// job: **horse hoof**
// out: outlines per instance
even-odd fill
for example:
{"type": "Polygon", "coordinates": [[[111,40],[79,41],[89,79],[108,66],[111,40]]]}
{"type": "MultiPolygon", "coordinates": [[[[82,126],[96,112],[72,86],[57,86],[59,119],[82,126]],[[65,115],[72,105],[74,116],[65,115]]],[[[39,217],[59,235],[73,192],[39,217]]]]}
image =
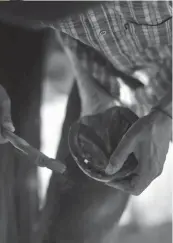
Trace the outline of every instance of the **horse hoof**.
{"type": "Polygon", "coordinates": [[[109,162],[111,156],[123,136],[131,126],[138,118],[132,111],[127,108],[121,107],[112,107],[104,112],[94,115],[89,116],[85,116],[81,118],[71,126],[69,133],[69,146],[72,156],[81,170],[88,176],[98,181],[102,182],[107,183],[115,179],[119,179],[129,177],[130,174],[134,172],[138,164],[138,161],[133,153],[129,155],[122,168],[118,172],[113,175],[108,175],[104,172],[109,162]]]}

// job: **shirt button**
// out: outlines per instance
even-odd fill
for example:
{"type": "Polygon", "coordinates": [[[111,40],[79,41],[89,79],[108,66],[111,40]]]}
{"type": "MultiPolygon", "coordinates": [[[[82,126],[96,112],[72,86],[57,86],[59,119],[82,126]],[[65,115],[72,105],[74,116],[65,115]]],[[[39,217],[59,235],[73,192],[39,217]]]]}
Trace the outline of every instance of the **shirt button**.
{"type": "Polygon", "coordinates": [[[100,31],[99,35],[102,36],[104,36],[106,34],[106,30],[101,30],[103,31],[100,31]]]}

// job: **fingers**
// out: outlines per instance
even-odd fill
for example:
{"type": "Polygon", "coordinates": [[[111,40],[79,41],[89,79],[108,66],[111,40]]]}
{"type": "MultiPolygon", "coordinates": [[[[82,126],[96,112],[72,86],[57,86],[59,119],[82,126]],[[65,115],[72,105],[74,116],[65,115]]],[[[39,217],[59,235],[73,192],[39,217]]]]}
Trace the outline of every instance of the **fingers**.
{"type": "Polygon", "coordinates": [[[13,133],[15,129],[12,122],[11,115],[11,103],[9,99],[7,100],[6,100],[2,103],[1,108],[1,120],[2,126],[8,130],[12,131],[13,133]]]}
{"type": "Polygon", "coordinates": [[[4,128],[13,132],[14,132],[15,129],[12,122],[11,115],[11,103],[9,98],[4,88],[0,85],[0,144],[8,142],[6,141],[8,140],[4,138],[2,133],[4,128]]]}
{"type": "Polygon", "coordinates": [[[158,123],[158,113],[150,113],[149,115],[142,118],[137,121],[128,131],[122,139],[119,145],[112,155],[110,160],[109,165],[106,169],[107,174],[113,174],[117,172],[123,165],[130,153],[134,152],[139,162],[137,168],[132,172],[136,174],[129,179],[131,180],[122,180],[114,181],[109,182],[109,185],[131,194],[134,195],[138,195],[142,193],[150,184],[156,177],[158,177],[163,169],[163,165],[165,161],[168,150],[170,138],[169,133],[170,133],[168,127],[164,125],[164,129],[162,126],[163,124],[158,123]]]}
{"type": "Polygon", "coordinates": [[[142,141],[146,139],[147,133],[145,128],[147,124],[148,116],[147,116],[140,119],[135,123],[129,129],[125,135],[124,135],[116,149],[111,156],[110,161],[109,159],[109,164],[106,169],[105,172],[110,175],[111,175],[119,171],[130,154],[134,152],[135,151],[135,147],[142,141]]]}

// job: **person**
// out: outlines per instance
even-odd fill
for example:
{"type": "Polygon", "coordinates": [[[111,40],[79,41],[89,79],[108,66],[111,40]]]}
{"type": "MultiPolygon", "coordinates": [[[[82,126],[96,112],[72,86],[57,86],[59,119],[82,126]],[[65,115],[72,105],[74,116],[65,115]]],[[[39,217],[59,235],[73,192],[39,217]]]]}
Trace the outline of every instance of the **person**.
{"type": "MultiPolygon", "coordinates": [[[[83,108],[82,116],[94,113],[97,106],[102,108],[108,104],[112,105],[112,99],[108,96],[102,94],[94,87],[92,78],[96,79],[100,86],[105,87],[107,83],[111,84],[111,78],[114,77],[113,84],[114,89],[118,89],[115,76],[125,78],[118,74],[115,70],[121,71],[127,75],[132,74],[136,67],[147,72],[149,76],[149,83],[143,88],[137,88],[134,95],[136,96],[137,102],[146,106],[145,116],[138,120],[125,135],[117,148],[111,156],[108,167],[106,169],[107,174],[112,175],[119,171],[122,167],[128,155],[134,152],[139,161],[139,165],[135,176],[130,183],[127,181],[111,182],[110,186],[117,188],[135,195],[139,195],[162,171],[171,138],[172,120],[171,114],[172,106],[171,89],[172,83],[172,57],[171,53],[172,47],[171,29],[172,19],[170,2],[143,1],[139,2],[127,1],[114,1],[112,2],[103,2],[93,7],[82,13],[72,15],[58,22],[54,27],[62,31],[61,35],[62,41],[74,67],[83,108]],[[107,63],[100,61],[101,57],[97,58],[96,52],[100,53],[113,65],[114,71],[108,67],[107,63]],[[97,96],[97,100],[91,101],[93,96],[97,96]]],[[[112,87],[108,87],[109,94],[113,96],[112,87]]],[[[140,117],[140,108],[136,112],[140,117]]],[[[133,81],[129,79],[129,84],[133,81]]]]}
{"type": "MultiPolygon", "coordinates": [[[[78,63],[74,67],[77,76],[80,72],[78,67],[88,75],[87,72],[96,77],[100,85],[104,87],[106,83],[108,74],[111,77],[116,75],[107,70],[105,65],[93,61],[90,55],[87,59],[80,55],[80,51],[84,49],[81,44],[86,47],[90,47],[106,58],[118,72],[118,78],[122,73],[131,76],[135,68],[147,70],[150,75],[149,83],[142,89],[137,89],[135,93],[139,102],[149,105],[147,113],[134,123],[123,138],[117,148],[113,153],[105,172],[109,175],[119,171],[128,155],[133,151],[137,157],[139,162],[137,177],[132,180],[131,184],[118,182],[112,183],[111,186],[135,195],[139,195],[162,171],[171,138],[172,121],[171,112],[172,108],[171,85],[172,78],[171,67],[172,58],[171,54],[172,42],[172,30],[171,26],[172,22],[172,8],[170,2],[166,1],[142,1],[138,2],[134,1],[113,1],[109,2],[101,2],[86,11],[69,16],[51,25],[54,29],[59,29],[68,53],[73,63],[78,63]],[[100,77],[101,73],[104,78],[100,77]]],[[[4,105],[4,99],[9,101],[1,86],[2,94],[1,103],[2,125],[11,121],[9,105],[4,105]]],[[[118,85],[115,79],[113,87],[118,85]]],[[[1,135],[1,142],[5,142],[1,135]]],[[[9,129],[13,127],[8,125],[9,129]]]]}
{"type": "MultiPolygon", "coordinates": [[[[155,178],[161,174],[168,150],[171,138],[172,120],[171,114],[172,106],[172,93],[171,89],[166,88],[166,84],[164,80],[171,83],[167,87],[171,87],[172,74],[171,73],[171,59],[168,65],[169,67],[167,73],[165,67],[159,71],[158,75],[162,75],[161,85],[165,85],[166,90],[162,90],[162,92],[156,92],[156,101],[147,99],[149,95],[143,90],[137,90],[136,92],[142,93],[143,104],[149,105],[147,115],[141,117],[124,136],[122,140],[111,156],[108,167],[106,169],[106,174],[111,175],[116,174],[122,167],[129,155],[134,151],[139,163],[139,165],[131,182],[127,180],[118,181],[116,180],[106,184],[134,195],[138,195],[143,192],[146,188],[155,178]]],[[[100,90],[92,78],[84,68],[87,66],[84,59],[82,64],[81,60],[72,53],[70,59],[72,56],[72,62],[75,67],[78,86],[82,104],[82,112],[81,116],[93,115],[108,109],[116,105],[112,96],[100,90]]],[[[140,112],[140,105],[138,110],[136,110],[136,113],[140,112]]],[[[141,103],[140,99],[138,103],[141,103]]],[[[134,108],[138,108],[138,106],[134,108]]]]}

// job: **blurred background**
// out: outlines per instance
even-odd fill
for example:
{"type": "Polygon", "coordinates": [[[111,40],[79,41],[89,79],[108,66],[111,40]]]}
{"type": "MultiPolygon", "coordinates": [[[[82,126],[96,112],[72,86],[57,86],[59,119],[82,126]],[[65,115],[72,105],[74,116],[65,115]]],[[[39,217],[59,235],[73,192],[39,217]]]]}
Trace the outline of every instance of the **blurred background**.
{"type": "MultiPolygon", "coordinates": [[[[49,31],[37,33],[0,24],[1,37],[0,44],[0,73],[1,83],[7,90],[12,101],[12,116],[16,129],[16,133],[25,139],[34,146],[50,157],[55,158],[61,135],[63,122],[65,117],[68,96],[74,80],[71,67],[68,59],[57,42],[53,31],[49,31]]],[[[1,145],[0,150],[0,156],[1,160],[0,167],[0,243],[29,243],[33,242],[33,232],[36,232],[39,226],[40,212],[44,207],[46,200],[49,183],[52,174],[51,171],[45,168],[38,168],[28,162],[26,158],[19,156],[10,145],[1,145]]],[[[171,142],[163,172],[139,197],[131,197],[118,225],[112,235],[105,236],[104,242],[115,243],[170,243],[172,236],[172,191],[173,177],[172,173],[173,169],[173,146],[171,142]]],[[[128,87],[121,85],[121,97],[125,103],[131,102],[128,87]]]]}

